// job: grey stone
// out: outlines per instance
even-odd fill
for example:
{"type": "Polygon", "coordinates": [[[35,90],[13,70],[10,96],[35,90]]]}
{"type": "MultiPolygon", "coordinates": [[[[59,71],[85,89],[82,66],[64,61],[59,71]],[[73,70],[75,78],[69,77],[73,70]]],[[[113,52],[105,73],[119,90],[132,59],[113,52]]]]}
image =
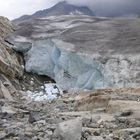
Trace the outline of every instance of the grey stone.
{"type": "Polygon", "coordinates": [[[39,121],[40,119],[40,117],[38,113],[36,112],[31,111],[29,114],[29,118],[28,119],[29,123],[33,123],[39,121]]]}
{"type": "Polygon", "coordinates": [[[56,131],[57,135],[59,135],[59,137],[63,140],[81,140],[82,125],[82,123],[81,119],[73,119],[75,120],[71,120],[63,122],[58,124],[58,127],[56,131]]]}
{"type": "Polygon", "coordinates": [[[14,44],[16,45],[13,46],[14,50],[16,50],[18,52],[22,52],[26,53],[27,52],[31,49],[32,45],[33,44],[29,42],[25,42],[21,43],[18,42],[14,44]]]}
{"type": "Polygon", "coordinates": [[[89,136],[87,140],[105,140],[100,136],[89,136]]]}

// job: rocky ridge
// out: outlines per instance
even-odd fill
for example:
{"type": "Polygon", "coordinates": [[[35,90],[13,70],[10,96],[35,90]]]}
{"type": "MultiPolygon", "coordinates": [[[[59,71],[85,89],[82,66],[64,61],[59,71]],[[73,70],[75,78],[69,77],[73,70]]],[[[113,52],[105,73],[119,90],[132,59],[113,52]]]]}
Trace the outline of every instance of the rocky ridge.
{"type": "Polygon", "coordinates": [[[16,90],[13,84],[14,82],[16,87],[19,84],[15,84],[19,81],[15,79],[17,79],[21,77],[23,73],[23,69],[19,61],[20,55],[18,58],[18,54],[14,51],[9,43],[5,41],[5,38],[9,33],[14,31],[13,25],[12,24],[7,18],[1,17],[0,18],[0,97],[2,97],[4,96],[10,100],[12,100],[12,96],[11,98],[10,94],[16,92],[16,90]]]}
{"type": "Polygon", "coordinates": [[[22,73],[21,67],[18,61],[18,59],[16,55],[16,53],[12,48],[9,43],[4,40],[4,39],[8,33],[12,32],[13,30],[14,32],[14,29],[11,23],[8,19],[1,17],[0,20],[0,31],[1,35],[0,37],[1,45],[0,43],[1,49],[1,53],[0,55],[1,59],[0,64],[1,62],[0,72],[10,77],[16,78],[14,77],[19,77],[23,74],[22,73]]]}

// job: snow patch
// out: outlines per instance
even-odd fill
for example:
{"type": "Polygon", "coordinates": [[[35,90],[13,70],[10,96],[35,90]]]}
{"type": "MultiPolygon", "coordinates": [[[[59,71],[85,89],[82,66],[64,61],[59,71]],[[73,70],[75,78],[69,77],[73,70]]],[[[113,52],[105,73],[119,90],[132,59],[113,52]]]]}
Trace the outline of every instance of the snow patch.
{"type": "Polygon", "coordinates": [[[58,85],[54,84],[55,83],[52,83],[48,84],[44,84],[44,85],[40,87],[40,91],[33,91],[35,92],[28,90],[26,93],[28,97],[29,98],[34,101],[41,101],[52,100],[58,98],[62,96],[63,92],[58,85]]]}
{"type": "Polygon", "coordinates": [[[85,14],[77,10],[76,10],[72,12],[70,12],[70,15],[81,15],[85,14]]]}

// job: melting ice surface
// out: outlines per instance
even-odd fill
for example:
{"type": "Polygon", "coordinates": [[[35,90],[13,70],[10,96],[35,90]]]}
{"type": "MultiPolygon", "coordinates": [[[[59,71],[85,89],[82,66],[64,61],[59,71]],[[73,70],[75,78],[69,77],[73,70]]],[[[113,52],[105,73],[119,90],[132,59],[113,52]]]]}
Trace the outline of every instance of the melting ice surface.
{"type": "Polygon", "coordinates": [[[53,83],[48,83],[50,84],[43,84],[45,85],[41,87],[41,91],[37,92],[39,91],[35,91],[33,92],[29,90],[26,92],[28,97],[32,100],[35,101],[40,101],[51,100],[55,99],[59,97],[63,94],[63,92],[59,87],[59,86],[53,83]]]}

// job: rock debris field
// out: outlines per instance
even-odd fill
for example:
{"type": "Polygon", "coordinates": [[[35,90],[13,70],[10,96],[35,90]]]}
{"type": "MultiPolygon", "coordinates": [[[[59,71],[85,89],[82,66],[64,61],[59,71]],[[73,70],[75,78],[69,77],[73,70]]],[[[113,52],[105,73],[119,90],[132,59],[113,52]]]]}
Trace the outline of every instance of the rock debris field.
{"type": "Polygon", "coordinates": [[[1,110],[0,115],[0,139],[3,140],[139,140],[140,138],[140,99],[139,92],[140,94],[140,89],[117,89],[115,90],[110,89],[106,90],[98,90],[93,92],[71,93],[67,94],[63,94],[61,98],[56,99],[47,101],[35,101],[23,98],[21,91],[13,97],[14,101],[10,101],[3,99],[0,100],[0,106],[1,110]]]}

